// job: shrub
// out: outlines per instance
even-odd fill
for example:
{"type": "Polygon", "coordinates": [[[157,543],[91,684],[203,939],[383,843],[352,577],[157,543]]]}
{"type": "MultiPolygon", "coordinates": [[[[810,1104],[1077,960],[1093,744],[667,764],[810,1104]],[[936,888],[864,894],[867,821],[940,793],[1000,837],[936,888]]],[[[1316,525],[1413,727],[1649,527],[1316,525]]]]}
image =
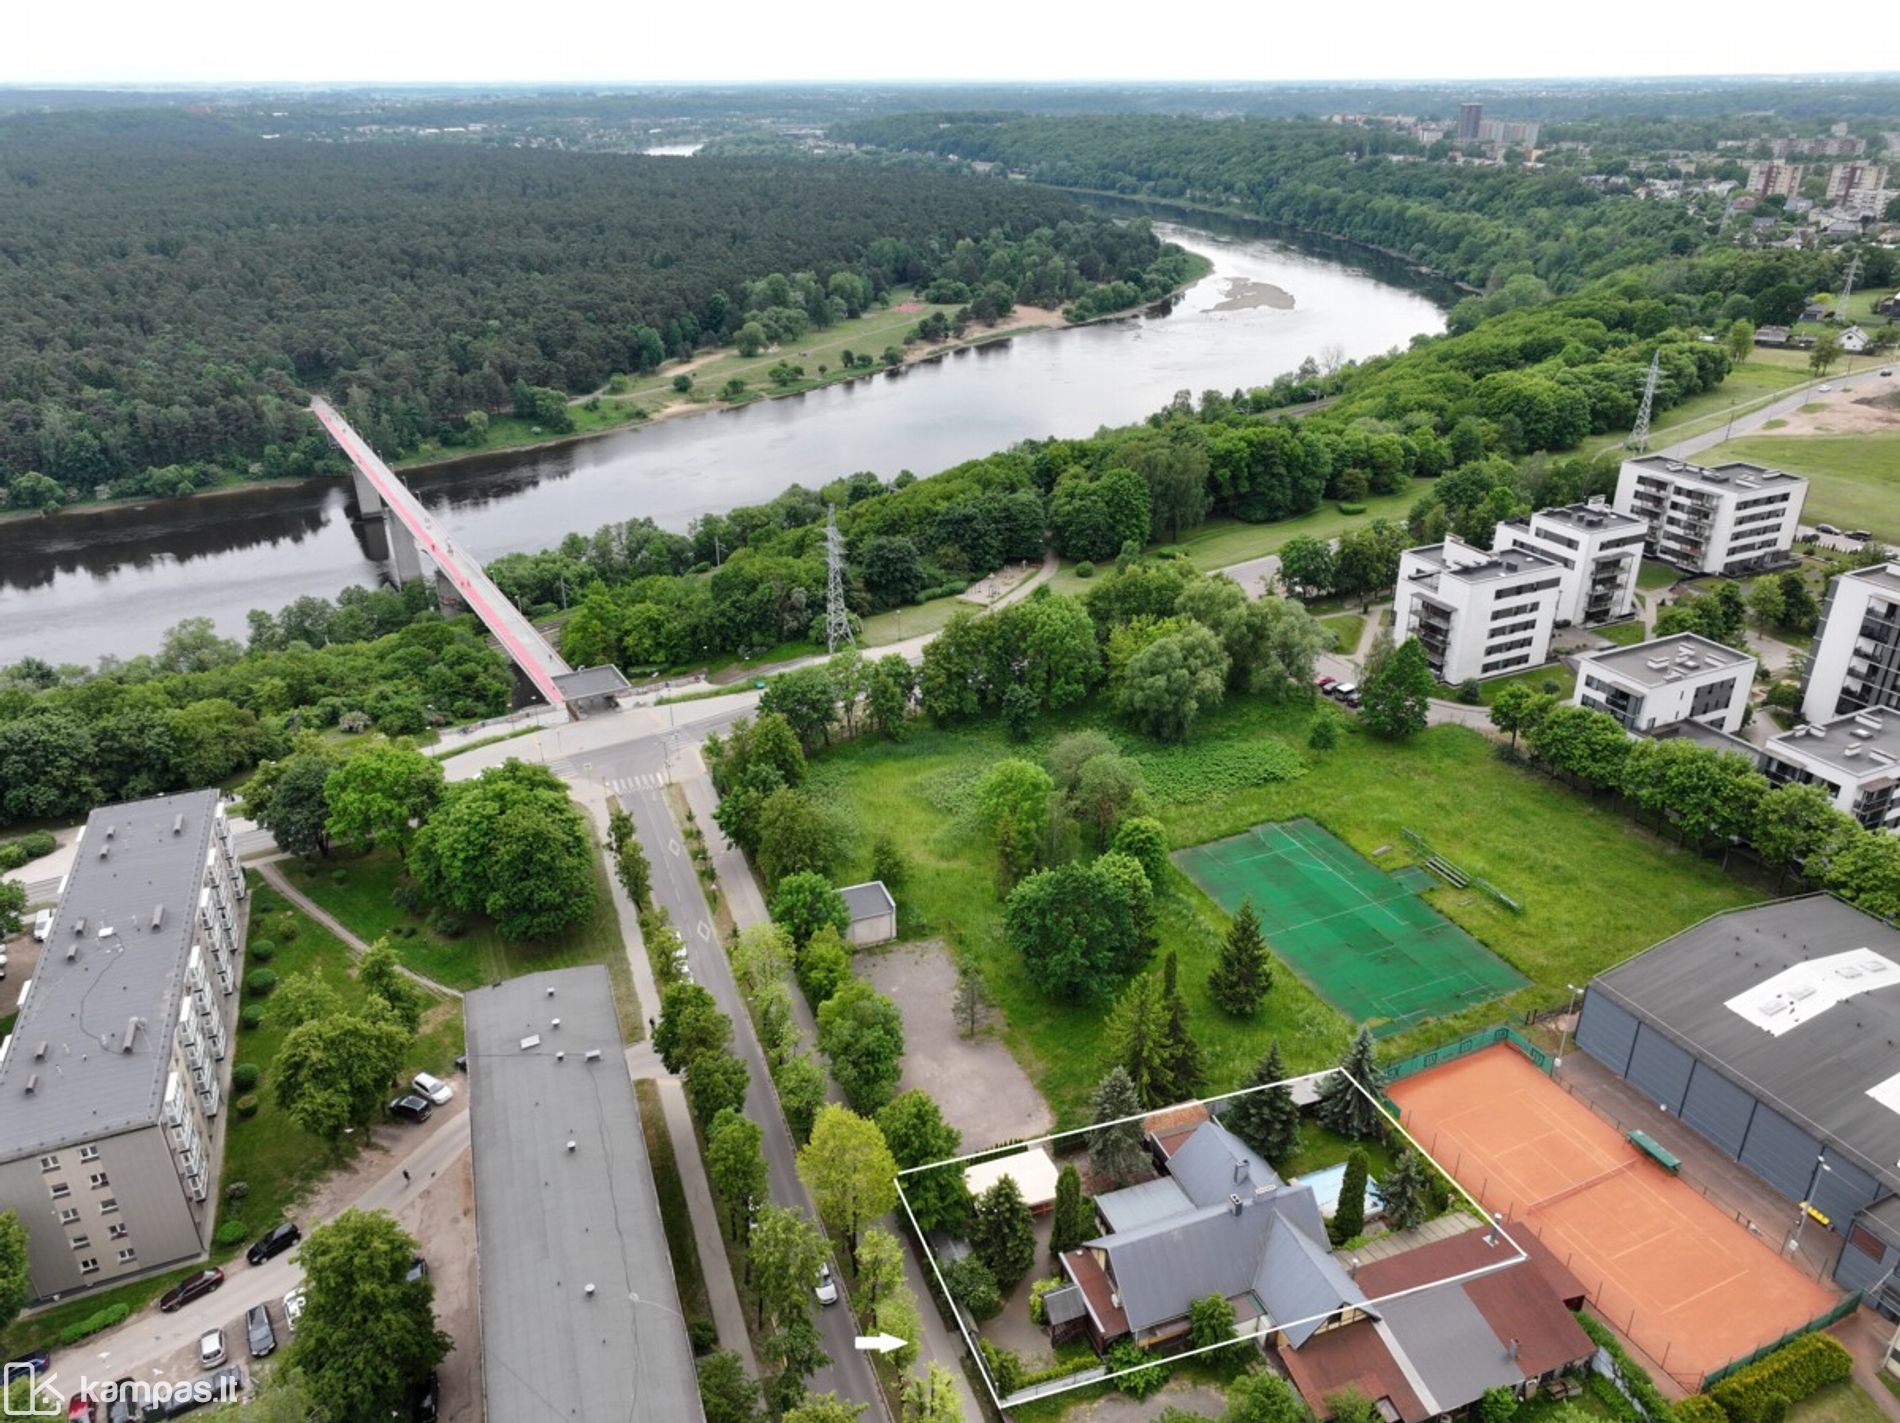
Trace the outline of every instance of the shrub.
{"type": "Polygon", "coordinates": [[[277,936],[286,942],[294,941],[301,934],[300,926],[292,912],[285,910],[280,917],[280,922],[277,927],[277,936]]]}
{"type": "Polygon", "coordinates": [[[1109,1350],[1104,1362],[1111,1375],[1126,1370],[1112,1380],[1117,1390],[1138,1400],[1146,1399],[1165,1385],[1170,1372],[1165,1365],[1151,1362],[1145,1350],[1130,1340],[1124,1340],[1109,1350]]]}
{"type": "Polygon", "coordinates": [[[1364,503],[1356,502],[1342,501],[1337,505],[1339,513],[1349,516],[1363,515],[1367,511],[1367,507],[1364,503]]]}
{"type": "Polygon", "coordinates": [[[251,962],[259,965],[268,963],[274,955],[277,947],[275,942],[268,938],[260,938],[251,942],[247,947],[246,952],[251,962]]]}
{"type": "Polygon", "coordinates": [[[123,1322],[131,1314],[131,1307],[123,1302],[106,1307],[61,1330],[57,1341],[63,1346],[70,1346],[123,1322]]]}
{"type": "Polygon", "coordinates": [[[448,910],[436,909],[427,916],[427,924],[432,931],[446,938],[458,938],[466,931],[466,925],[461,917],[448,910]]]}
{"type": "Polygon", "coordinates": [[[681,393],[691,391],[693,384],[693,378],[690,374],[682,372],[674,376],[671,383],[674,391],[681,393]]]}
{"type": "Polygon", "coordinates": [[[1047,1293],[1062,1286],[1064,1279],[1058,1275],[1035,1280],[1031,1286],[1028,1308],[1031,1321],[1039,1326],[1046,1325],[1047,1321],[1044,1307],[1044,1298],[1047,1293]]]}
{"type": "Polygon", "coordinates": [[[1002,1299],[995,1276],[973,1253],[957,1259],[943,1269],[944,1281],[953,1299],[980,1322],[991,1318],[1001,1309],[1002,1299]]]}
{"type": "Polygon", "coordinates": [[[231,1082],[232,1090],[238,1092],[249,1092],[257,1086],[262,1072],[256,1064],[247,1062],[234,1065],[231,1082]]]}
{"type": "Polygon", "coordinates": [[[51,853],[57,848],[57,839],[50,831],[34,831],[21,836],[17,842],[24,850],[29,859],[42,857],[51,853]]]}
{"type": "Polygon", "coordinates": [[[1593,1342],[1610,1354],[1629,1393],[1652,1423],[1674,1423],[1675,1416],[1672,1405],[1657,1389],[1648,1373],[1634,1361],[1609,1329],[1587,1312],[1578,1312],[1578,1322],[1593,1342]]]}
{"type": "Polygon", "coordinates": [[[1477,678],[1465,678],[1458,686],[1455,693],[1456,700],[1463,705],[1480,705],[1482,698],[1480,684],[1477,678]]]}
{"type": "Polygon", "coordinates": [[[241,1220],[227,1219],[219,1224],[214,1235],[214,1245],[221,1248],[228,1248],[244,1243],[248,1234],[247,1228],[241,1220]]]}
{"type": "Polygon", "coordinates": [[[1678,1423],[1727,1423],[1727,1416],[1713,1398],[1706,1394],[1696,1394],[1679,1401],[1673,1406],[1678,1423]]]}
{"type": "Polygon", "coordinates": [[[252,1003],[244,1006],[240,1013],[240,1023],[242,1028],[246,1030],[254,1030],[260,1027],[263,1021],[264,1011],[261,1004],[252,1003]]]}
{"type": "Polygon", "coordinates": [[[997,1392],[1005,1396],[1023,1386],[1023,1366],[1019,1357],[1012,1351],[997,1346],[982,1338],[979,1342],[987,1369],[997,1392]]]}
{"type": "Polygon", "coordinates": [[[1845,1347],[1830,1336],[1814,1332],[1802,1336],[1755,1363],[1741,1369],[1708,1391],[1732,1423],[1778,1423],[1777,1412],[1785,1414],[1787,1403],[1802,1400],[1827,1385],[1845,1380],[1852,1374],[1852,1359],[1845,1347]]]}
{"type": "Polygon", "coordinates": [[[225,1199],[229,1202],[234,1202],[242,1200],[248,1197],[249,1189],[247,1182],[240,1180],[228,1183],[224,1190],[225,1199]]]}
{"type": "Polygon", "coordinates": [[[268,997],[277,985],[278,974],[272,969],[260,967],[253,970],[245,979],[245,990],[248,996],[259,999],[268,997]]]}
{"type": "Polygon", "coordinates": [[[1077,577],[1083,579],[1092,578],[1096,571],[1094,563],[1089,560],[1082,560],[1076,564],[1074,571],[1077,577]]]}
{"type": "Polygon", "coordinates": [[[408,883],[397,883],[390,892],[390,901],[397,907],[408,912],[414,912],[423,907],[423,900],[417,887],[408,883]]]}
{"type": "Polygon", "coordinates": [[[17,841],[0,841],[0,873],[17,869],[26,863],[27,857],[24,847],[17,841]]]}
{"type": "Polygon", "coordinates": [[[718,1337],[716,1325],[711,1319],[697,1318],[689,1323],[688,1334],[692,1350],[695,1355],[701,1355],[711,1352],[718,1345],[718,1337]]]}
{"type": "Polygon", "coordinates": [[[247,1094],[237,1098],[234,1104],[237,1114],[242,1118],[248,1119],[254,1117],[259,1109],[259,1100],[255,1095],[247,1094]]]}
{"type": "Polygon", "coordinates": [[[337,867],[332,871],[331,876],[333,883],[340,885],[347,884],[349,876],[347,869],[341,867],[337,867]]]}

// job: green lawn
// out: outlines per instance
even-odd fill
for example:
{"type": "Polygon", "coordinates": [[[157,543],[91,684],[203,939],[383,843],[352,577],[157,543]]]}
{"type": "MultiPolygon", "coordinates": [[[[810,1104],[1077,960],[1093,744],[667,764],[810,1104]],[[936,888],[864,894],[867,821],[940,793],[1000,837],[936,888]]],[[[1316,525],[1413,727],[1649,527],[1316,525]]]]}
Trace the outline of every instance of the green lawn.
{"type": "Polygon", "coordinates": [[[1788,1411],[1788,1423],[1886,1423],[1887,1416],[1878,1403],[1856,1382],[1850,1379],[1830,1386],[1794,1404],[1788,1411]]]}
{"type": "MultiPolygon", "coordinates": [[[[1163,806],[1158,813],[1176,847],[1216,840],[1263,821],[1311,815],[1382,867],[1409,861],[1401,826],[1425,832],[1435,849],[1524,903],[1517,917],[1475,891],[1434,890],[1433,903],[1532,980],[1533,986],[1511,997],[1390,1039],[1385,1050],[1398,1055],[1566,996],[1564,988],[1716,910],[1761,897],[1715,865],[1652,835],[1612,808],[1533,772],[1499,762],[1487,737],[1446,726],[1399,746],[1352,734],[1332,753],[1300,752],[1310,765],[1305,777],[1163,806]]],[[[1003,938],[992,847],[966,816],[970,787],[996,758],[1021,752],[990,727],[948,731],[924,727],[899,744],[859,741],[827,753],[814,764],[816,784],[848,805],[865,831],[852,872],[865,870],[870,826],[895,835],[914,857],[915,871],[903,894],[908,932],[941,935],[980,964],[1006,1040],[1049,1100],[1062,1127],[1081,1124],[1088,1093],[1105,1068],[1101,1006],[1053,1002],[1034,984],[1003,938]]],[[[1275,1037],[1294,1071],[1314,1070],[1337,1059],[1350,1026],[1284,966],[1257,1021],[1237,1022],[1214,1008],[1205,986],[1228,921],[1212,903],[1172,870],[1158,900],[1161,950],[1175,950],[1209,1070],[1208,1091],[1230,1090],[1275,1037]]],[[[1273,707],[1249,700],[1210,717],[1189,752],[1277,738],[1304,749],[1313,709],[1273,707]]],[[[1137,753],[1157,749],[1092,709],[1064,723],[1108,728],[1137,753]]]]}
{"type": "Polygon", "coordinates": [[[1852,435],[1753,435],[1724,443],[1699,457],[1709,464],[1735,459],[1752,461],[1806,476],[1812,481],[1803,510],[1804,523],[1830,522],[1844,529],[1868,529],[1883,540],[1900,541],[1900,433],[1871,432],[1852,435]]]}
{"type": "MultiPolygon", "coordinates": [[[[1656,423],[1651,435],[1651,448],[1719,427],[1733,414],[1740,414],[1781,392],[1812,378],[1805,368],[1805,356],[1798,367],[1752,358],[1731,369],[1726,379],[1716,389],[1695,395],[1680,404],[1656,413],[1656,423]]],[[[1629,436],[1627,430],[1589,437],[1579,449],[1586,457],[1617,447],[1629,436]]]]}
{"type": "Polygon", "coordinates": [[[867,650],[940,631],[958,611],[980,611],[979,605],[955,596],[945,596],[923,604],[902,607],[871,615],[863,621],[859,642],[861,647],[867,650]]]}
{"type": "Polygon", "coordinates": [[[1673,566],[1653,559],[1644,558],[1639,568],[1637,586],[1640,591],[1656,591],[1670,587],[1684,575],[1673,566]]]}
{"type": "Polygon", "coordinates": [[[1401,521],[1414,503],[1430,488],[1427,481],[1415,481],[1405,489],[1392,495],[1372,495],[1365,500],[1366,513],[1355,515],[1342,514],[1336,503],[1326,502],[1317,509],[1289,519],[1257,524],[1222,516],[1210,519],[1185,535],[1178,545],[1197,569],[1210,571],[1275,552],[1292,538],[1306,536],[1329,541],[1349,529],[1381,517],[1401,521]]]}
{"type": "Polygon", "coordinates": [[[1641,619],[1633,618],[1623,622],[1594,627],[1589,630],[1616,646],[1625,647],[1635,645],[1645,640],[1648,634],[1641,619]]]}
{"type": "Polygon", "coordinates": [[[1359,645],[1366,620],[1363,616],[1355,614],[1337,614],[1320,619],[1321,625],[1334,635],[1334,645],[1336,650],[1346,657],[1351,657],[1359,645]]]}
{"type": "MultiPolygon", "coordinates": [[[[648,1155],[655,1183],[663,1226],[683,1312],[689,1324],[702,1320],[712,1325],[714,1319],[675,1151],[655,1082],[641,1078],[634,1083],[648,1155]]],[[[738,1341],[721,1341],[732,1347],[738,1341]]]]}
{"type": "Polygon", "coordinates": [[[449,987],[465,991],[499,980],[542,970],[603,962],[612,977],[623,1035],[629,1043],[644,1037],[644,1025],[602,856],[595,854],[596,908],[592,918],[576,930],[550,943],[520,944],[504,940],[485,917],[467,916],[465,933],[451,938],[430,927],[426,915],[403,910],[391,896],[404,874],[394,852],[377,850],[362,856],[339,856],[312,864],[286,862],[285,868],[298,888],[367,942],[390,935],[400,960],[415,971],[449,987]]]}
{"type": "Polygon", "coordinates": [[[1548,692],[1547,682],[1554,682],[1559,690],[1555,693],[1561,701],[1568,701],[1575,686],[1575,673],[1559,663],[1552,663],[1508,676],[1485,681],[1480,684],[1481,703],[1489,707],[1504,689],[1513,685],[1528,685],[1533,691],[1548,692]]]}

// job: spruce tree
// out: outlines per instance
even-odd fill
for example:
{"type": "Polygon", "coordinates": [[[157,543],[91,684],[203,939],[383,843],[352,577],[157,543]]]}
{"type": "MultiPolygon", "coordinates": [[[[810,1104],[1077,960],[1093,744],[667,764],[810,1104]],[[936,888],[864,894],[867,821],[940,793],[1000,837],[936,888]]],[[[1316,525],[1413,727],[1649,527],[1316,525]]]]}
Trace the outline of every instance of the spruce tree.
{"type": "Polygon", "coordinates": [[[1120,1185],[1126,1184],[1151,1166],[1144,1144],[1140,1113],[1142,1105],[1127,1072],[1118,1066],[1110,1070],[1098,1086],[1092,1100],[1091,1120],[1098,1125],[1088,1133],[1088,1147],[1092,1165],[1096,1172],[1120,1185]],[[1134,1120],[1120,1121],[1128,1116],[1134,1120]]]}
{"type": "Polygon", "coordinates": [[[1301,1144],[1299,1110],[1287,1083],[1277,1038],[1272,1042],[1266,1055],[1251,1072],[1245,1086],[1258,1089],[1237,1098],[1223,1120],[1226,1127],[1268,1162],[1277,1166],[1297,1155],[1301,1144]]]}
{"type": "Polygon", "coordinates": [[[1336,1247],[1364,1233],[1365,1225],[1364,1202],[1370,1165],[1363,1150],[1355,1149],[1348,1158],[1334,1214],[1328,1226],[1329,1237],[1336,1247]]]}
{"type": "Polygon", "coordinates": [[[1389,1227],[1396,1231],[1413,1229],[1424,1223],[1432,1214],[1426,1167],[1416,1152],[1406,1149],[1398,1155],[1381,1186],[1384,1217],[1389,1227]]]}
{"type": "Polygon", "coordinates": [[[1140,1104],[1149,1107],[1165,1105],[1172,1101],[1172,1064],[1168,1006],[1159,980],[1151,973],[1143,973],[1130,982],[1108,1017],[1105,1032],[1114,1061],[1125,1071],[1140,1104]]]}
{"type": "Polygon", "coordinates": [[[1256,1012],[1271,986],[1271,967],[1266,947],[1261,935],[1259,917],[1248,899],[1243,902],[1225,938],[1219,958],[1208,982],[1210,995],[1222,1010],[1235,1016],[1246,1017],[1256,1012]]]}
{"type": "Polygon", "coordinates": [[[1164,1033],[1165,1082],[1168,1101],[1185,1101],[1199,1095],[1205,1072],[1200,1046],[1190,1029],[1185,998],[1178,985],[1178,960],[1175,952],[1170,952],[1165,961],[1163,991],[1166,1019],[1164,1033]]]}
{"type": "Polygon", "coordinates": [[[1057,1256],[1074,1249],[1097,1234],[1093,1204],[1082,1188],[1079,1174],[1073,1164],[1065,1164],[1059,1173],[1052,1215],[1050,1247],[1052,1255],[1057,1256]]]}
{"type": "Polygon", "coordinates": [[[1375,1102],[1384,1081],[1377,1064],[1376,1051],[1369,1028],[1362,1027],[1340,1066],[1340,1072],[1328,1076],[1321,1084],[1315,1113],[1324,1125],[1343,1136],[1359,1140],[1383,1137],[1386,1121],[1375,1102]],[[1354,1081],[1364,1088],[1364,1093],[1354,1086],[1354,1081]]]}
{"type": "Polygon", "coordinates": [[[1012,1290],[1036,1263],[1035,1229],[1032,1215],[1013,1176],[1000,1177],[977,1201],[970,1237],[973,1252],[990,1270],[1004,1295],[1012,1290]]]}

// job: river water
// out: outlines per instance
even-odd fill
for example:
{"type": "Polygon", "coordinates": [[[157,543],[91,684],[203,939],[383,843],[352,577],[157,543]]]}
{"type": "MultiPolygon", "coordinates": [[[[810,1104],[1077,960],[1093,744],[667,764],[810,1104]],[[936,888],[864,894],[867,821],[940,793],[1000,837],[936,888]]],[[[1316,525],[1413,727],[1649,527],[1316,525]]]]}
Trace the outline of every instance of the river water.
{"type": "MultiPolygon", "coordinates": [[[[1176,392],[1258,385],[1329,348],[1362,358],[1443,328],[1443,313],[1426,289],[1396,270],[1369,269],[1362,256],[1297,248],[1254,231],[1159,223],[1161,234],[1211,258],[1215,270],[1165,310],[1089,326],[1041,332],[847,384],[722,412],[697,414],[542,450],[490,454],[405,476],[457,543],[486,557],[554,545],[567,533],[643,515],[680,531],[698,515],[771,498],[794,481],[812,487],[857,470],[925,475],[1031,437],[1087,435],[1101,426],[1133,422],[1164,405],[1176,392]],[[1259,292],[1241,282],[1278,286],[1295,304],[1214,310],[1259,292]]],[[[210,616],[224,633],[242,636],[246,612],[379,579],[377,553],[345,513],[346,479],[252,487],[228,494],[0,524],[0,666],[30,654],[61,664],[153,651],[167,628],[188,616],[210,616]]]]}

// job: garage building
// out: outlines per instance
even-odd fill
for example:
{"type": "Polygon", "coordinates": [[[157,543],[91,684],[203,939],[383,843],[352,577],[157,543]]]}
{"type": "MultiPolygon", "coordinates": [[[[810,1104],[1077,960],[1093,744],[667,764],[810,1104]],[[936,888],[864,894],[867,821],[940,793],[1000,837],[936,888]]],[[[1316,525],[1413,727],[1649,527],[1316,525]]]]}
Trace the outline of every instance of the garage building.
{"type": "Polygon", "coordinates": [[[1810,895],[1713,916],[1592,980],[1576,1033],[1580,1047],[1790,1200],[1810,1203],[1813,1219],[1846,1237],[1834,1278],[1892,1317],[1900,1318],[1900,1041],[1900,930],[1830,895],[1810,895]]]}

